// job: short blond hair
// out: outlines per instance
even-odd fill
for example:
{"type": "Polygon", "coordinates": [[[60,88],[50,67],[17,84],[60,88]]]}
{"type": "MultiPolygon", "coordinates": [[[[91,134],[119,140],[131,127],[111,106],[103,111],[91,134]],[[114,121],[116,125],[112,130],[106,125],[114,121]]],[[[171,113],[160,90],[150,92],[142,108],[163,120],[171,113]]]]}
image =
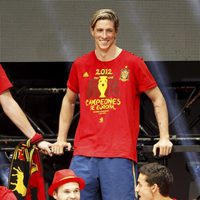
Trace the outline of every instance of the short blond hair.
{"type": "Polygon", "coordinates": [[[90,25],[93,30],[98,20],[109,20],[113,22],[114,24],[115,30],[117,33],[119,25],[119,20],[117,15],[113,10],[109,9],[99,9],[101,10],[97,10],[93,15],[90,25]]]}

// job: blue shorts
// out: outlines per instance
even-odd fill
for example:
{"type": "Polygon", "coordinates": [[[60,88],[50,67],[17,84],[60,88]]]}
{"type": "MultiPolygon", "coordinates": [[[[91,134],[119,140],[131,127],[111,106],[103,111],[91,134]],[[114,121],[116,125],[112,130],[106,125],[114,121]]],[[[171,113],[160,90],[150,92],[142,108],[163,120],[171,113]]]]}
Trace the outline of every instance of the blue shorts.
{"type": "Polygon", "coordinates": [[[71,163],[70,167],[76,174],[84,179],[86,183],[86,187],[81,191],[81,200],[136,200],[135,193],[136,178],[135,173],[136,175],[136,164],[134,164],[134,171],[133,168],[133,163],[131,160],[122,158],[99,158],[79,156],[74,156],[71,163]]]}

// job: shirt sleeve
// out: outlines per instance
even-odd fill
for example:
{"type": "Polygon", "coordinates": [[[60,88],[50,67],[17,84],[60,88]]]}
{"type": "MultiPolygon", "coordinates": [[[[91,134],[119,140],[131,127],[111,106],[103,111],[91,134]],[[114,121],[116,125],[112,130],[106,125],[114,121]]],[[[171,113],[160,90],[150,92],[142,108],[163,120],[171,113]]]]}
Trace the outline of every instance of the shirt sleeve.
{"type": "Polygon", "coordinates": [[[13,86],[9,79],[8,78],[1,64],[0,66],[0,94],[1,94],[5,91],[12,87],[13,86]]]}
{"type": "Polygon", "coordinates": [[[136,79],[137,79],[138,87],[139,92],[144,92],[157,86],[157,84],[153,76],[149,70],[145,63],[141,58],[138,62],[138,66],[136,74],[137,74],[136,79]]]}
{"type": "Polygon", "coordinates": [[[78,94],[79,92],[79,88],[78,75],[77,66],[75,61],[72,65],[69,76],[67,83],[67,87],[74,92],[78,94]]]}

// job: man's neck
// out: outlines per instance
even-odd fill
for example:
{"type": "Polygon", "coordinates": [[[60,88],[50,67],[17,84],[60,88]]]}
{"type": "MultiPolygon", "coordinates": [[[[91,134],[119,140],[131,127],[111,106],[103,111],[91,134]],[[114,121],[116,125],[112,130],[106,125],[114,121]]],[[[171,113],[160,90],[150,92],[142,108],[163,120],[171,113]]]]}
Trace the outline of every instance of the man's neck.
{"type": "Polygon", "coordinates": [[[168,196],[168,197],[159,196],[159,197],[154,198],[154,200],[174,200],[168,196]]]}
{"type": "Polygon", "coordinates": [[[120,49],[120,48],[116,46],[112,46],[111,48],[106,51],[104,51],[100,49],[95,49],[95,53],[97,57],[100,61],[110,61],[116,58],[121,53],[122,49],[120,49]]]}

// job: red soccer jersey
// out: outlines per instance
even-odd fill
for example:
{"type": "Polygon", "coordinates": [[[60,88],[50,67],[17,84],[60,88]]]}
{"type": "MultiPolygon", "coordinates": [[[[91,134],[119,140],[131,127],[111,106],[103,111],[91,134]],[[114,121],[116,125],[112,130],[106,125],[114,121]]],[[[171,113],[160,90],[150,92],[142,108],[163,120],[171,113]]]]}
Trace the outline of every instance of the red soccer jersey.
{"type": "Polygon", "coordinates": [[[1,64],[0,65],[0,94],[1,94],[6,90],[12,87],[12,84],[9,80],[1,64]]]}
{"type": "Polygon", "coordinates": [[[74,155],[80,155],[92,157],[119,157],[131,159],[137,162],[137,153],[136,149],[139,130],[139,115],[140,93],[157,86],[155,81],[142,59],[124,50],[123,50],[118,57],[111,61],[102,62],[97,59],[94,51],[79,58],[73,63],[69,78],[67,85],[73,92],[80,94],[80,117],[78,126],[76,132],[74,144],[74,155]]]}

